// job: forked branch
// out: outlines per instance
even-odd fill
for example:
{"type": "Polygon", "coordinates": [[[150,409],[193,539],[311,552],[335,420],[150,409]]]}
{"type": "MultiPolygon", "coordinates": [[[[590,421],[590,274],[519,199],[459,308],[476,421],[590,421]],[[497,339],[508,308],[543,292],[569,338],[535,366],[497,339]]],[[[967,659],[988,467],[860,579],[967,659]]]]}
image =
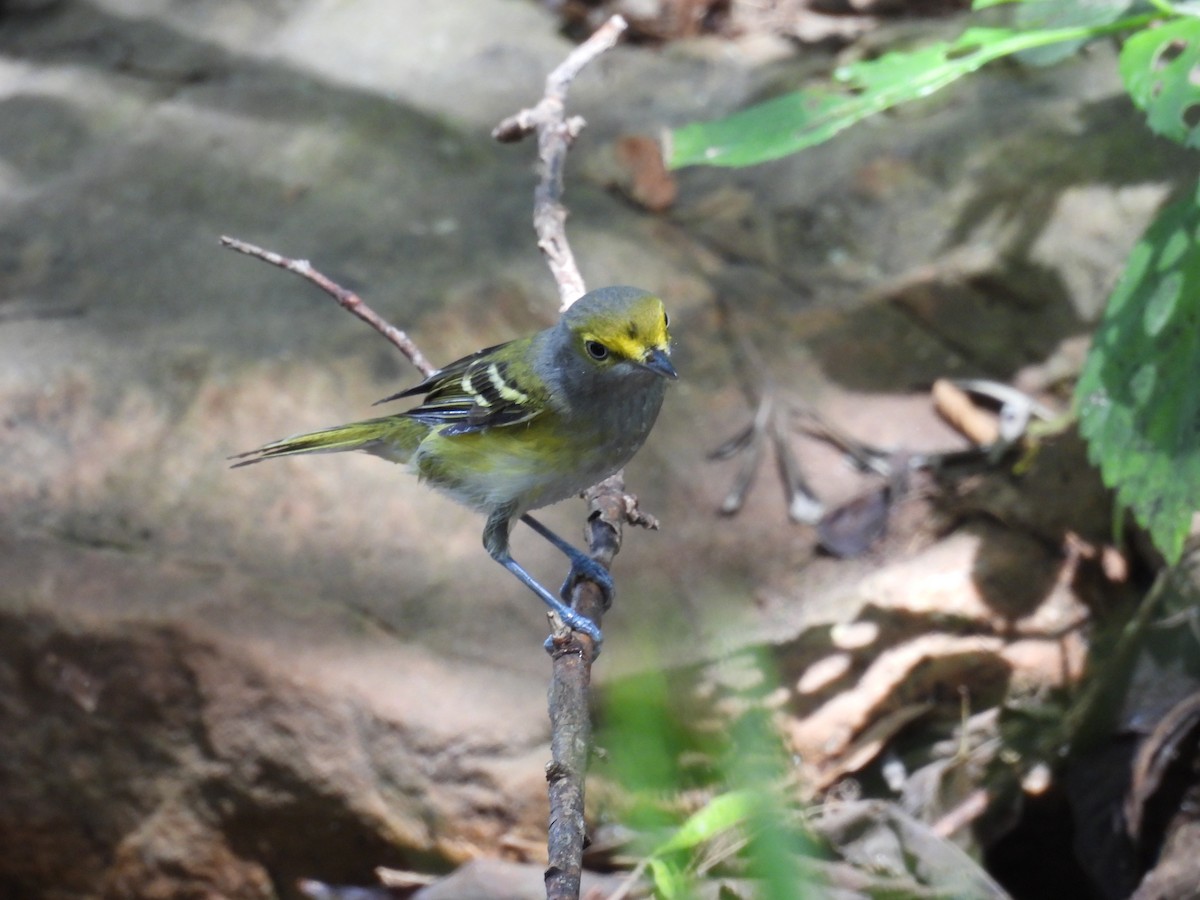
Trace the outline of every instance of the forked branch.
{"type": "MultiPolygon", "coordinates": [[[[548,842],[549,865],[545,877],[548,900],[578,900],[585,835],[584,802],[587,764],[591,745],[590,680],[593,650],[590,638],[563,629],[556,637],[552,677],[548,700],[552,732],[551,740],[552,760],[546,768],[550,806],[548,842]]],[[[534,191],[533,225],[559,290],[563,310],[587,291],[565,233],[566,210],[562,203],[564,169],[567,152],[585,124],[581,118],[566,116],[565,101],[571,82],[587,64],[616,44],[627,26],[623,17],[613,16],[547,76],[544,95],[537,104],[505,119],[492,132],[502,142],[516,141],[532,133],[537,135],[539,178],[534,191]]],[[[625,493],[622,473],[618,473],[588,491],[589,552],[607,567],[619,548],[623,523],[647,524],[651,521],[636,512],[636,502],[625,493]]],[[[599,625],[604,608],[599,588],[583,581],[573,591],[572,606],[599,625]]]]}
{"type": "MultiPolygon", "coordinates": [[[[584,842],[584,782],[591,740],[589,689],[594,648],[589,637],[558,628],[555,635],[549,703],[552,732],[552,761],[547,767],[550,812],[546,882],[548,900],[578,900],[584,842]]],[[[587,291],[565,234],[566,211],[561,201],[566,153],[585,124],[582,118],[565,116],[565,100],[572,81],[587,64],[617,43],[627,26],[623,18],[614,16],[547,76],[544,96],[536,105],[507,118],[492,131],[495,139],[511,143],[533,133],[537,136],[539,177],[534,193],[533,221],[538,240],[558,287],[563,310],[587,291]]],[[[357,294],[337,284],[304,260],[290,258],[232,237],[221,237],[222,245],[285,269],[316,285],[342,306],[385,336],[425,376],[436,370],[408,335],[379,316],[357,294]]],[[[622,473],[618,473],[588,491],[588,544],[593,557],[608,567],[620,546],[623,523],[657,527],[653,519],[638,512],[635,500],[625,493],[622,473]]],[[[604,610],[601,592],[593,583],[583,581],[574,589],[573,606],[598,624],[604,610]]]]}

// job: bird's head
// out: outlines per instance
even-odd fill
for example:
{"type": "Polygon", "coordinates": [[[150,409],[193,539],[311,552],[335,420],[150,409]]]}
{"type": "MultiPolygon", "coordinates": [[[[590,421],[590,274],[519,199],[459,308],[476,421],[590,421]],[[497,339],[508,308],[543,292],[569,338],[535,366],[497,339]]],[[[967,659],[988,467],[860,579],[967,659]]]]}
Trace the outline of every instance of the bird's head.
{"type": "Polygon", "coordinates": [[[616,286],[594,290],[581,297],[563,314],[562,325],[568,330],[573,348],[579,356],[601,371],[607,371],[622,365],[648,371],[666,378],[675,379],[677,374],[670,361],[669,319],[662,302],[657,296],[634,287],[616,286]]]}

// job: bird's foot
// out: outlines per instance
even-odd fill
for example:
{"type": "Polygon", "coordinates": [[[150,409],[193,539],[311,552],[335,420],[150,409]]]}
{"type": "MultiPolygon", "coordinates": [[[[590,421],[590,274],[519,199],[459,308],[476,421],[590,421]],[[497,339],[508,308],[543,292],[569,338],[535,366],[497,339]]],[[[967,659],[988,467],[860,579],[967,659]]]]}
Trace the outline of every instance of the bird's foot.
{"type": "Polygon", "coordinates": [[[560,589],[560,597],[566,602],[570,603],[575,586],[581,581],[589,581],[595,584],[601,591],[604,610],[609,610],[615,597],[615,585],[609,572],[602,564],[583,554],[579,553],[571,556],[571,568],[560,589]]]}
{"type": "MultiPolygon", "coordinates": [[[[559,617],[570,630],[584,634],[591,638],[593,645],[593,660],[600,655],[603,641],[603,635],[601,629],[589,618],[569,608],[564,611],[556,610],[559,617]]],[[[549,653],[554,653],[558,648],[558,635],[551,635],[544,641],[544,648],[549,653]]]]}

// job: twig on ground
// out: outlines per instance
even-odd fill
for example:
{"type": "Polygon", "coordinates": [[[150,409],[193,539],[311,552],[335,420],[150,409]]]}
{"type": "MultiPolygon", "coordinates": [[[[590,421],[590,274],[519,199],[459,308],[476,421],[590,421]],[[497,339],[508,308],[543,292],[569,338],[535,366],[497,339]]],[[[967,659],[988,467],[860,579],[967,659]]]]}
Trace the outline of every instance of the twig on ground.
{"type": "Polygon", "coordinates": [[[229,236],[221,236],[220,241],[221,245],[272,264],[295,274],[314,284],[328,294],[340,305],[373,327],[395,346],[425,377],[432,374],[435,368],[405,332],[395,327],[382,318],[355,293],[341,286],[314,268],[309,261],[290,258],[229,236]]]}
{"type": "MultiPolygon", "coordinates": [[[[548,694],[552,758],[546,769],[550,807],[548,842],[549,863],[545,877],[547,900],[578,900],[585,838],[584,785],[591,740],[589,689],[594,648],[589,637],[566,631],[554,639],[552,679],[548,694]]],[[[493,131],[493,137],[502,142],[512,142],[536,132],[538,145],[539,177],[534,192],[533,225],[559,291],[563,310],[587,291],[565,234],[566,211],[561,201],[566,154],[585,123],[581,118],[565,116],[565,98],[571,82],[588,63],[615,45],[628,25],[622,17],[614,16],[566,58],[546,79],[544,97],[534,106],[505,119],[493,131]]],[[[657,526],[650,517],[642,516],[625,492],[622,473],[618,473],[586,492],[589,505],[589,549],[593,557],[608,567],[620,546],[622,523],[657,526]]],[[[580,582],[573,591],[572,606],[599,626],[604,607],[600,590],[589,582],[580,582]]]]}
{"type": "Polygon", "coordinates": [[[719,300],[717,306],[722,332],[728,338],[735,373],[743,394],[754,413],[752,421],[740,431],[709,453],[710,460],[725,460],[741,455],[743,459],[729,491],[719,509],[720,514],[732,517],[741,512],[761,465],[767,445],[773,450],[790,520],[799,523],[816,524],[824,512],[821,501],[807,482],[789,441],[793,404],[782,402],[779,391],[766,374],[767,368],[756,346],[747,336],[739,333],[734,317],[734,309],[727,301],[719,300]]]}

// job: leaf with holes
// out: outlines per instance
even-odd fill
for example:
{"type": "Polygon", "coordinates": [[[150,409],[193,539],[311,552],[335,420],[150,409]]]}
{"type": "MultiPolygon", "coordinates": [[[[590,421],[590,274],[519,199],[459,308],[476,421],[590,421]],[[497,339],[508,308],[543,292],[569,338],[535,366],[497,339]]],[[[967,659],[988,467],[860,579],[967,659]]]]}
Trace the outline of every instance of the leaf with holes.
{"type": "Polygon", "coordinates": [[[981,27],[970,28],[953,41],[941,42],[910,52],[896,52],[841,67],[833,75],[843,88],[825,85],[787,94],[715,121],[692,123],[668,132],[664,155],[670,168],[698,165],[741,167],[774,160],[825,141],[855,123],[900,104],[928,96],[995,59],[1066,41],[1090,40],[1101,35],[1145,24],[1146,16],[1111,22],[1029,31],[1017,29],[981,27]]]}
{"type": "Polygon", "coordinates": [[[781,96],[717,121],[693,123],[669,133],[667,157],[669,168],[700,164],[723,166],[748,166],[778,158],[825,141],[856,122],[901,103],[929,95],[1005,52],[1003,40],[1014,35],[1005,29],[971,29],[954,42],[940,42],[913,52],[890,53],[878,58],[841,67],[834,75],[847,89],[821,86],[781,96]]]}
{"type": "Polygon", "coordinates": [[[1129,507],[1170,562],[1179,560],[1193,513],[1200,508],[1200,389],[1196,386],[1200,365],[1200,197],[1190,197],[1165,209],[1136,245],[1109,303],[1077,386],[1076,397],[1081,432],[1088,442],[1090,458],[1100,467],[1105,483],[1116,490],[1118,501],[1129,507]]]}
{"type": "MultiPolygon", "coordinates": [[[[1025,0],[1017,4],[1014,13],[1013,24],[1023,30],[1042,30],[1076,26],[1088,28],[1106,25],[1115,21],[1135,6],[1138,0],[1048,0],[1025,0]]],[[[1075,39],[1031,49],[1017,54],[1018,61],[1029,66],[1046,66],[1058,63],[1074,55],[1089,38],[1082,36],[1075,39]]]]}
{"type": "Polygon", "coordinates": [[[1156,28],[1143,30],[1129,38],[1122,48],[1119,64],[1121,74],[1127,89],[1137,105],[1146,111],[1149,127],[1155,132],[1191,147],[1200,147],[1200,18],[1184,17],[1156,28]]]}

